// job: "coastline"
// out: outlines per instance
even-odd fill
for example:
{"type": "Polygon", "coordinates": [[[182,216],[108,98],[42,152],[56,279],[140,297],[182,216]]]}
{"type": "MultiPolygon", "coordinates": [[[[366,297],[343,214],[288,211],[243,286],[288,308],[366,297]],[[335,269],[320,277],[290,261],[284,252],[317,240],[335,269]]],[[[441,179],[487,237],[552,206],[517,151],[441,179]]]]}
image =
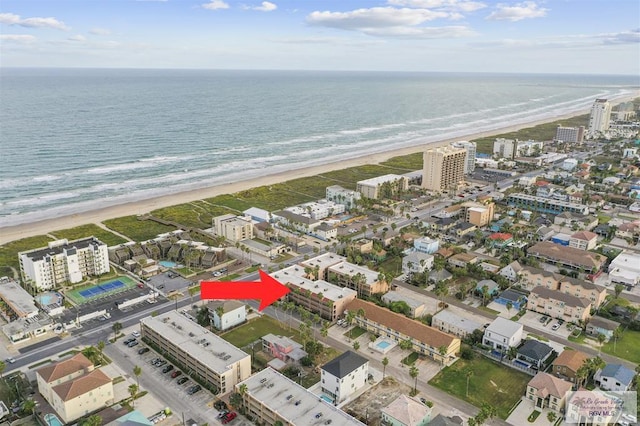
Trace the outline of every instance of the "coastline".
{"type": "MultiPolygon", "coordinates": [[[[289,180],[321,174],[331,171],[369,164],[377,164],[394,157],[412,154],[423,151],[427,148],[444,145],[463,139],[472,140],[515,131],[541,124],[548,123],[587,113],[590,110],[576,110],[546,119],[502,127],[487,131],[434,142],[421,144],[371,155],[364,154],[354,158],[306,168],[295,169],[287,171],[229,183],[136,201],[43,220],[4,227],[0,227],[0,246],[15,240],[38,235],[44,235],[50,232],[92,223],[99,223],[105,220],[124,216],[144,214],[160,208],[181,204],[225,194],[231,194],[259,186],[271,185],[289,180]]],[[[634,94],[617,98],[611,100],[614,105],[632,100],[638,97],[638,92],[634,94]]]]}

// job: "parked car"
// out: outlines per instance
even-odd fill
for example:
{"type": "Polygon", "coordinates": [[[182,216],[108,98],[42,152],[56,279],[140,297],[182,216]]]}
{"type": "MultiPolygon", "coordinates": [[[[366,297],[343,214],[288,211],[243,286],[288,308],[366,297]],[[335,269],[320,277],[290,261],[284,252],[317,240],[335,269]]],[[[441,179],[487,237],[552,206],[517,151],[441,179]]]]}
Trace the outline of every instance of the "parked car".
{"type": "Polygon", "coordinates": [[[552,330],[554,330],[554,331],[559,329],[560,325],[561,324],[557,323],[552,326],[552,330]]]}
{"type": "Polygon", "coordinates": [[[136,340],[135,338],[130,338],[128,339],[123,342],[125,344],[123,345],[128,345],[132,342],[136,340]]]}
{"type": "Polygon", "coordinates": [[[156,365],[156,363],[158,363],[162,361],[162,359],[160,358],[156,358],[154,359],[150,362],[152,365],[156,365]]]}
{"type": "Polygon", "coordinates": [[[189,387],[187,391],[188,395],[192,395],[200,391],[203,388],[199,385],[195,385],[193,386],[189,387]]]}
{"type": "Polygon", "coordinates": [[[141,336],[139,332],[138,331],[134,331],[133,330],[132,335],[135,338],[139,338],[141,336]]]}
{"type": "Polygon", "coordinates": [[[160,367],[165,365],[166,363],[167,365],[167,361],[165,360],[161,360],[153,365],[157,366],[155,367],[160,367]]]}
{"type": "Polygon", "coordinates": [[[138,354],[142,354],[141,355],[147,352],[149,352],[150,349],[146,347],[142,348],[138,350],[138,354]]]}
{"type": "Polygon", "coordinates": [[[229,412],[224,416],[222,420],[222,424],[226,424],[230,422],[237,417],[237,413],[233,412],[229,412]]]}
{"type": "Polygon", "coordinates": [[[174,369],[173,365],[170,364],[166,366],[162,369],[162,373],[166,373],[174,369]]]}
{"type": "Polygon", "coordinates": [[[229,412],[228,410],[224,410],[222,411],[218,414],[217,418],[220,419],[224,418],[229,412]]]}
{"type": "Polygon", "coordinates": [[[172,379],[173,378],[175,378],[181,375],[183,373],[179,370],[177,370],[175,371],[171,374],[172,379]]]}
{"type": "Polygon", "coordinates": [[[214,403],[214,407],[216,410],[223,411],[227,411],[227,405],[224,401],[220,400],[219,400],[214,403]]]}
{"type": "Polygon", "coordinates": [[[130,342],[127,346],[129,347],[133,347],[138,345],[139,343],[138,341],[134,339],[134,340],[130,342]]]}
{"type": "Polygon", "coordinates": [[[12,357],[8,357],[10,358],[6,358],[6,362],[10,364],[12,364],[16,362],[16,360],[12,357]]]}
{"type": "Polygon", "coordinates": [[[179,385],[181,385],[185,383],[189,380],[187,376],[183,377],[179,379],[178,379],[176,383],[179,385]]]}

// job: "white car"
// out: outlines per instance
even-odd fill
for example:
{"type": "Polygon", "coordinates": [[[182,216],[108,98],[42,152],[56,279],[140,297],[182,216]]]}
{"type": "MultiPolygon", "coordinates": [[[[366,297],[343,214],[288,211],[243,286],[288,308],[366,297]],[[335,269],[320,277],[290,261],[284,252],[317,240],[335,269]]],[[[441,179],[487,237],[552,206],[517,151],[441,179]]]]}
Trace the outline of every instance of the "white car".
{"type": "Polygon", "coordinates": [[[10,357],[6,359],[6,361],[8,364],[12,364],[16,362],[16,360],[12,357],[10,357]]]}
{"type": "Polygon", "coordinates": [[[140,337],[140,333],[138,331],[134,331],[133,333],[132,331],[132,336],[136,338],[139,338],[140,337]]]}
{"type": "Polygon", "coordinates": [[[626,413],[621,416],[626,420],[627,420],[632,423],[637,423],[637,417],[631,414],[626,414],[626,413]]]}
{"type": "Polygon", "coordinates": [[[561,324],[557,323],[552,326],[552,330],[554,330],[554,331],[558,329],[559,329],[560,325],[561,324]]]}

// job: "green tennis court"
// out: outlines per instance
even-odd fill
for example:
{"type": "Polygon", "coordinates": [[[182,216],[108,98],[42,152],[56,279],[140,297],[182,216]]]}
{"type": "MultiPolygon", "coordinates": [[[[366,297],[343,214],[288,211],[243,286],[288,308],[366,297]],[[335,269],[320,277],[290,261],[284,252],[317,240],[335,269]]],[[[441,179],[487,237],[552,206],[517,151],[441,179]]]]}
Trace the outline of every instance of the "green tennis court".
{"type": "Polygon", "coordinates": [[[118,276],[116,278],[96,284],[89,285],[71,290],[66,292],[66,296],[76,304],[83,304],[90,301],[106,297],[126,290],[135,286],[136,282],[128,276],[118,276]]]}

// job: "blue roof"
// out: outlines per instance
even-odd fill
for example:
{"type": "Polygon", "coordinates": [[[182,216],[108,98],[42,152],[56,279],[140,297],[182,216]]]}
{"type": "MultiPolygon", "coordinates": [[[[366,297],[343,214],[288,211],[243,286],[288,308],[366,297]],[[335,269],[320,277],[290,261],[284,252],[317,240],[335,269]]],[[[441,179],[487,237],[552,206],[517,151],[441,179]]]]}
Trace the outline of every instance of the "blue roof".
{"type": "Polygon", "coordinates": [[[135,410],[126,414],[115,420],[116,425],[129,426],[135,426],[140,425],[149,426],[153,426],[153,422],[149,421],[141,412],[135,410]]]}
{"type": "Polygon", "coordinates": [[[616,364],[609,364],[601,371],[601,376],[612,377],[616,379],[619,382],[625,385],[630,385],[635,374],[632,370],[622,365],[616,364]]]}

